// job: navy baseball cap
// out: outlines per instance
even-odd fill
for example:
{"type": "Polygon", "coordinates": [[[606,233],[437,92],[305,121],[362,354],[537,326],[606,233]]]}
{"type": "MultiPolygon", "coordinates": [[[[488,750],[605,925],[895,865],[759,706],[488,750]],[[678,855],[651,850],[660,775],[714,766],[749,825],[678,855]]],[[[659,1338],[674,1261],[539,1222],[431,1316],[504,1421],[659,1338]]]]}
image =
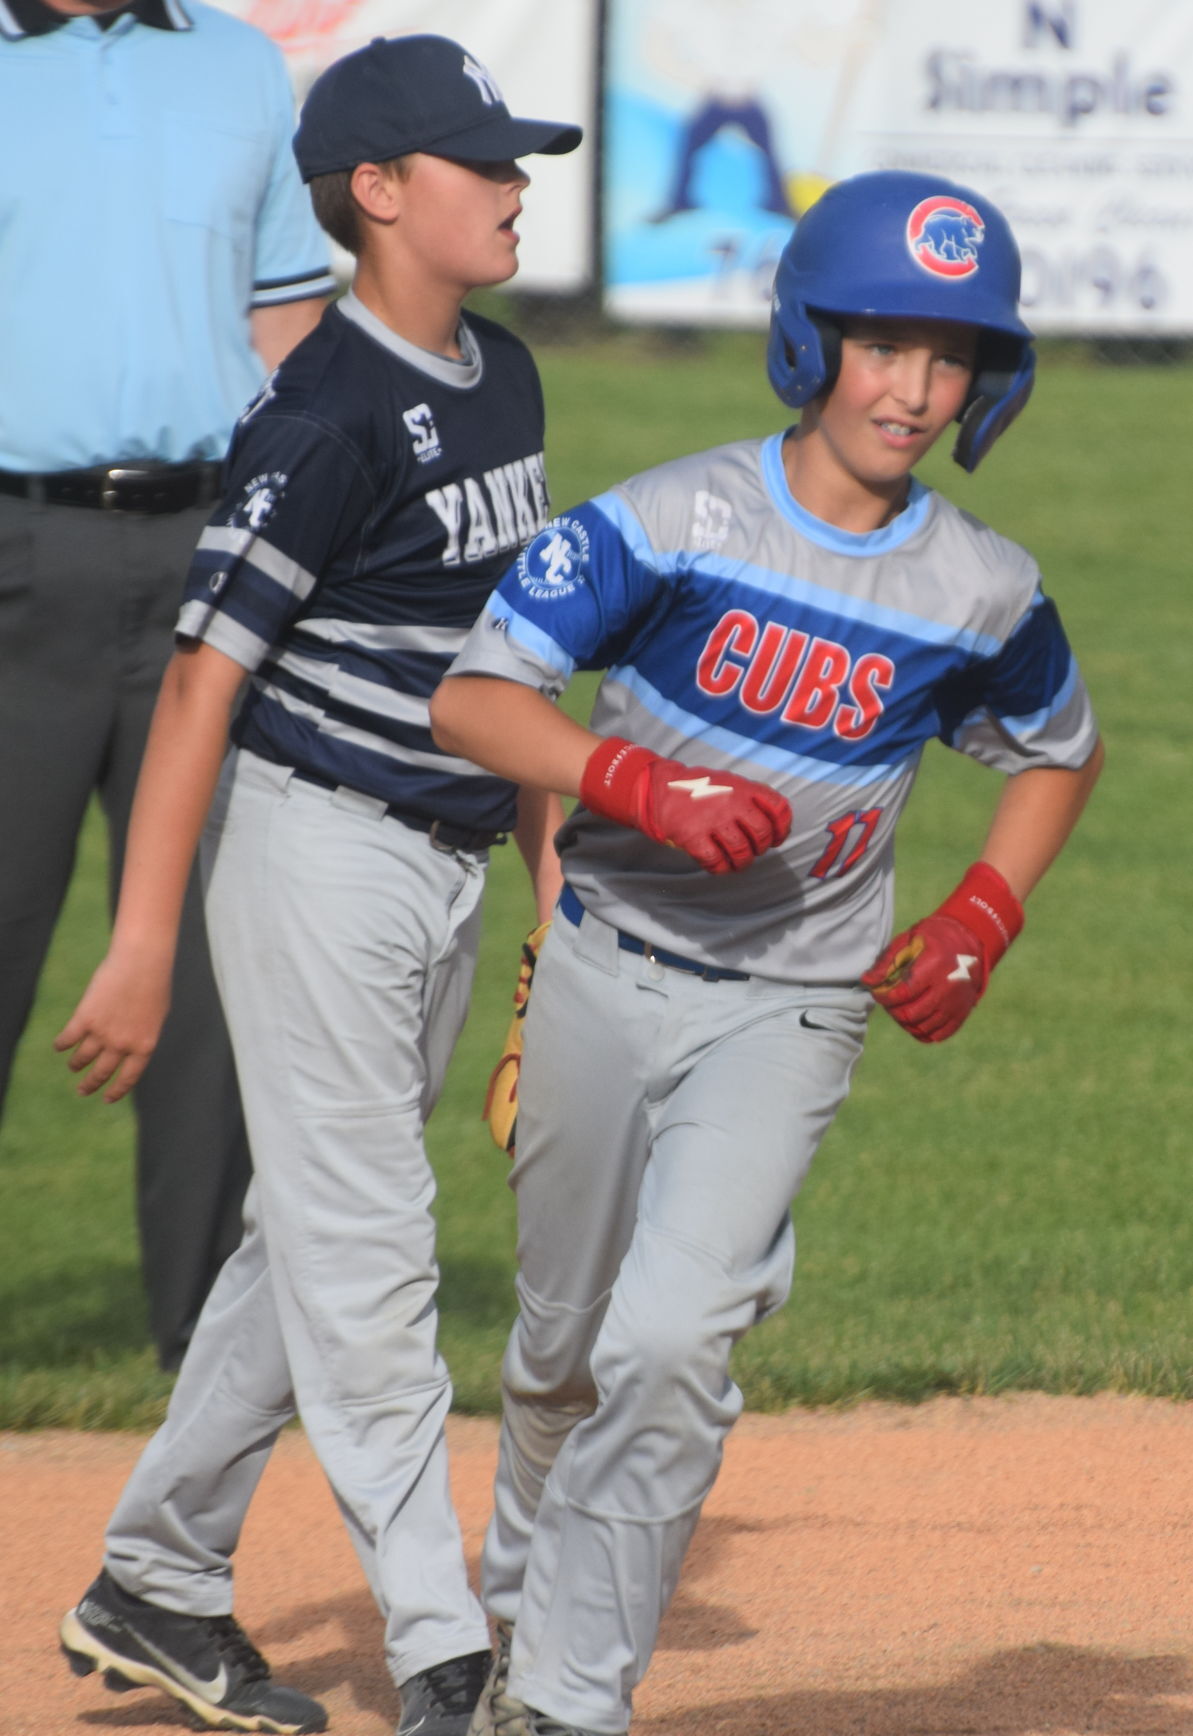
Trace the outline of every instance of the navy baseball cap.
{"type": "Polygon", "coordinates": [[[502,162],[536,152],[561,155],[577,147],[583,134],[578,126],[511,116],[495,82],[483,65],[458,43],[438,35],[415,34],[390,38],[380,37],[333,63],[314,81],[304,103],[293,147],[303,181],[368,162],[384,161],[412,152],[487,162],[502,162]]]}

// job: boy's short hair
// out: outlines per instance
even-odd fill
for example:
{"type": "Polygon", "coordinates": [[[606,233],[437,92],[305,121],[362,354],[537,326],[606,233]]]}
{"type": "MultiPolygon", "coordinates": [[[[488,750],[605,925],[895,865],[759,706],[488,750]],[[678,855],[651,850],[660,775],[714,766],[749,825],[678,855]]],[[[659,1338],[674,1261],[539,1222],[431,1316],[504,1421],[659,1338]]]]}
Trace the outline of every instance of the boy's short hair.
{"type": "MultiPolygon", "coordinates": [[[[309,184],[312,205],[316,219],[325,232],[340,246],[355,257],[360,252],[363,239],[362,210],[350,186],[355,169],[341,169],[315,177],[309,184]]],[[[377,164],[380,170],[399,179],[406,179],[410,173],[411,155],[402,155],[377,164]]]]}

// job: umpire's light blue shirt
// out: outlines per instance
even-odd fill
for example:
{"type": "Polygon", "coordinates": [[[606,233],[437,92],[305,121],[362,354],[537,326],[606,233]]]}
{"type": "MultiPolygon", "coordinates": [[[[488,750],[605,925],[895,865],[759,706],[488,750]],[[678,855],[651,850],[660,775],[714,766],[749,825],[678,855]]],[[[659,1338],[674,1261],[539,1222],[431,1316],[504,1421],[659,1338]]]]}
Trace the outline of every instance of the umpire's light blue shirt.
{"type": "Polygon", "coordinates": [[[0,0],[0,469],[39,473],[137,458],[173,462],[222,458],[235,418],[258,388],[264,370],[250,343],[249,310],[333,291],[327,247],[292,159],[294,103],[281,53],[266,35],[195,0],[156,0],[102,29],[92,17],[69,18],[58,28],[28,31],[29,4],[0,0]]]}

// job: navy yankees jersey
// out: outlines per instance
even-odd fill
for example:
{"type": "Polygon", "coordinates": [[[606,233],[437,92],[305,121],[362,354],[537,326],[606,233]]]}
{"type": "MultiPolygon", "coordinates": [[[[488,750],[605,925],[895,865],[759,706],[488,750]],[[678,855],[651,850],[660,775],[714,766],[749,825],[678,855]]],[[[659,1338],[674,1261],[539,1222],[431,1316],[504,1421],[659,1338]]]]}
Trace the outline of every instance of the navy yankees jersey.
{"type": "Polygon", "coordinates": [[[1003,772],[1083,765],[1097,741],[1092,709],[1061,625],[1028,554],[914,480],[904,512],[873,534],[846,533],[812,517],[789,494],[778,435],[690,456],[647,472],[555,520],[527,546],[500,584],[451,671],[503,676],[557,696],[575,668],[606,668],[591,725],[687,763],[740,771],[783,791],[795,816],[789,840],[736,876],[709,876],[682,853],[578,808],[559,834],[566,876],[589,909],[616,926],[689,956],[781,981],[839,984],[855,981],[890,937],[894,826],[910,791],[924,745],[933,736],[1003,772]]]}
{"type": "Polygon", "coordinates": [[[252,677],[233,727],[234,741],[270,761],[351,786],[415,816],[484,829],[508,829],[514,818],[514,786],[436,748],[428,724],[428,699],[512,554],[547,522],[548,508],[543,459],[543,403],[534,362],[521,342],[499,325],[471,314],[461,324],[461,362],[424,352],[398,337],[349,294],[281,365],[240,420],[230,447],[222,502],[199,541],[176,630],[180,638],[205,641],[242,664],[252,677]]]}

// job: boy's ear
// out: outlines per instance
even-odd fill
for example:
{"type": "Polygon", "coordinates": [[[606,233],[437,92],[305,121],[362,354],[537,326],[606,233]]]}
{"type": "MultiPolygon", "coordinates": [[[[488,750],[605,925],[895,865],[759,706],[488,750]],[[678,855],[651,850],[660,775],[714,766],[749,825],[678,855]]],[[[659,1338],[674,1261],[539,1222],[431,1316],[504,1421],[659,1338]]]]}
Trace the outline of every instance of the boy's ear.
{"type": "Polygon", "coordinates": [[[364,162],[353,168],[350,184],[352,196],[365,214],[380,222],[392,222],[397,216],[399,200],[399,179],[378,163],[364,162]]]}

